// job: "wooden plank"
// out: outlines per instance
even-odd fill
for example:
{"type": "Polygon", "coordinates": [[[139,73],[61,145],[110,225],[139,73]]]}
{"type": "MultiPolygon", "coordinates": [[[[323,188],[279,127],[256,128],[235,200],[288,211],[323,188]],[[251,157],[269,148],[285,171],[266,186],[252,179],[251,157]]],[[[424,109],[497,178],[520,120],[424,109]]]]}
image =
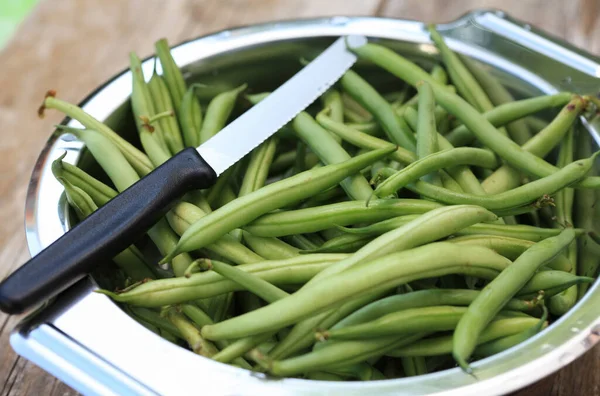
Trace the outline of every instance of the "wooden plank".
{"type": "MultiPolygon", "coordinates": [[[[94,0],[44,0],[24,23],[2,54],[0,68],[0,121],[3,137],[0,142],[0,225],[0,280],[28,258],[24,236],[22,215],[26,189],[33,165],[46,138],[62,116],[56,112],[49,112],[44,120],[37,119],[35,113],[46,89],[54,88],[64,100],[77,102],[108,78],[127,66],[127,53],[132,50],[143,56],[152,54],[154,40],[166,36],[172,44],[203,34],[231,27],[275,20],[334,15],[377,15],[440,22],[450,21],[463,14],[469,9],[487,7],[500,8],[517,17],[591,51],[600,53],[600,23],[597,18],[600,5],[599,0],[579,0],[568,2],[557,0],[457,0],[450,2],[442,0],[328,0],[262,0],[258,1],[234,0],[133,0],[129,1],[105,0],[100,4],[94,0]]],[[[18,321],[17,317],[8,318],[0,312],[0,395],[26,395],[31,394],[72,395],[74,391],[33,365],[17,357],[8,344],[8,334],[18,321]]],[[[599,395],[600,380],[591,375],[600,372],[600,348],[596,348],[555,375],[522,391],[519,395],[542,395],[565,396],[573,394],[599,395]]]]}

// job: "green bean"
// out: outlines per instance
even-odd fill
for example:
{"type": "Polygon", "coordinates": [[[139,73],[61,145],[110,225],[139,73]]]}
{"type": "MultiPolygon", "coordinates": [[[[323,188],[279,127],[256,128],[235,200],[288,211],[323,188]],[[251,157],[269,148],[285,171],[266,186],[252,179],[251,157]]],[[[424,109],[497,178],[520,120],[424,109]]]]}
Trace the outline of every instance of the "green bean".
{"type": "Polygon", "coordinates": [[[238,196],[243,196],[255,191],[264,186],[268,173],[269,169],[274,157],[278,139],[274,137],[269,139],[254,150],[251,155],[242,184],[238,193],[238,196]]]}
{"type": "Polygon", "coordinates": [[[415,333],[425,329],[428,331],[442,331],[453,330],[461,317],[466,311],[467,307],[439,306],[415,308],[404,310],[386,315],[370,322],[341,328],[334,329],[317,333],[317,339],[345,340],[360,339],[366,339],[396,335],[415,333]]]}
{"type": "MultiPolygon", "coordinates": [[[[191,320],[195,324],[200,328],[205,325],[214,323],[210,317],[203,311],[195,305],[185,304],[180,306],[181,312],[191,320]]],[[[232,364],[236,365],[240,367],[245,368],[250,370],[252,367],[243,359],[239,357],[232,359],[232,364]]],[[[219,341],[214,343],[218,348],[222,349],[227,348],[230,344],[226,341],[219,341]]],[[[214,359],[216,355],[221,352],[217,352],[210,358],[214,359]]]]}
{"type": "Polygon", "coordinates": [[[274,237],[261,237],[245,231],[242,234],[244,240],[250,247],[253,251],[269,260],[276,260],[296,257],[300,254],[300,250],[274,237]]]}
{"type": "Polygon", "coordinates": [[[224,92],[218,95],[211,100],[207,108],[204,120],[200,132],[200,144],[205,142],[220,131],[225,125],[235,105],[238,95],[246,89],[247,85],[244,84],[229,91],[224,92]]]}
{"type": "MultiPolygon", "coordinates": [[[[443,331],[454,330],[459,320],[467,310],[467,307],[460,307],[445,305],[439,306],[429,306],[417,308],[410,308],[387,314],[369,322],[348,326],[335,328],[328,331],[317,332],[316,339],[332,340],[336,341],[340,340],[367,339],[397,335],[415,333],[427,328],[427,331],[443,331]]],[[[498,313],[497,318],[504,317],[514,317],[515,313],[508,311],[506,312],[502,311],[498,313]]]]}
{"type": "MultiPolygon", "coordinates": [[[[418,123],[416,131],[416,153],[418,158],[421,159],[429,155],[436,153],[439,149],[437,137],[437,133],[434,114],[435,103],[432,90],[428,83],[424,82],[416,84],[419,96],[418,103],[418,123]]],[[[442,186],[440,176],[435,172],[429,172],[419,177],[424,180],[430,182],[435,185],[442,186]]]]}
{"type": "Polygon", "coordinates": [[[301,250],[308,251],[312,251],[317,249],[321,246],[314,243],[308,239],[303,235],[299,234],[296,234],[283,237],[284,241],[301,250]]]}
{"type": "Polygon", "coordinates": [[[551,260],[573,241],[576,235],[572,229],[566,229],[557,236],[549,238],[533,246],[526,251],[497,277],[484,288],[481,293],[470,305],[468,310],[459,322],[453,336],[453,356],[461,368],[467,372],[471,371],[467,361],[475,348],[479,336],[482,331],[507,302],[511,298],[520,290],[540,267],[551,260]]]}
{"type": "MultiPolygon", "coordinates": [[[[113,261],[135,282],[146,279],[150,279],[154,278],[154,274],[149,269],[140,251],[133,245],[113,257],[113,261]]],[[[58,178],[59,182],[64,186],[66,196],[70,206],[74,208],[80,220],[84,219],[98,209],[98,207],[89,195],[84,191],[62,178],[58,178]]]]}
{"type": "Polygon", "coordinates": [[[550,175],[508,191],[488,196],[479,196],[471,194],[453,192],[422,181],[417,181],[408,185],[407,188],[428,198],[447,204],[475,204],[491,210],[503,210],[520,207],[536,202],[536,205],[543,204],[551,194],[582,179],[592,167],[598,152],[588,159],[576,161],[550,175]]]}
{"type": "Polygon", "coordinates": [[[194,90],[204,86],[200,84],[192,84],[185,93],[182,98],[178,114],[184,142],[186,147],[198,147],[202,142],[200,140],[200,133],[202,126],[202,113],[200,104],[194,90]]]}
{"type": "Polygon", "coordinates": [[[460,248],[453,244],[435,243],[421,247],[381,257],[331,277],[326,281],[314,282],[286,298],[254,311],[202,329],[203,335],[209,339],[221,339],[238,338],[281,328],[337,305],[346,298],[390,288],[413,280],[453,273],[475,273],[480,268],[490,274],[506,267],[508,263],[505,258],[487,249],[478,247],[460,248]],[[480,255],[475,260],[469,253],[480,255]],[[468,269],[465,265],[466,260],[471,260],[468,269]],[[403,262],[403,266],[398,266],[397,262],[403,262]],[[458,250],[462,250],[459,258],[458,250]]]}
{"type": "Polygon", "coordinates": [[[544,328],[548,325],[547,318],[548,312],[544,305],[543,307],[543,314],[538,323],[534,326],[515,334],[503,337],[477,346],[473,354],[478,357],[486,357],[494,355],[519,344],[525,341],[541,331],[544,328]]]}
{"type": "Polygon", "coordinates": [[[201,335],[199,330],[192,324],[180,313],[173,308],[169,308],[165,310],[164,314],[171,322],[181,332],[182,336],[187,342],[193,352],[202,356],[208,357],[212,356],[219,351],[217,349],[210,341],[205,340],[201,335]]]}
{"type": "Polygon", "coordinates": [[[593,282],[594,278],[579,276],[564,271],[544,270],[535,274],[535,275],[519,292],[518,297],[534,295],[541,291],[545,292],[543,297],[548,298],[565,290],[571,286],[593,282]]]}
{"type": "Polygon", "coordinates": [[[346,92],[342,92],[341,97],[344,108],[344,113],[345,117],[348,110],[356,119],[355,123],[356,122],[369,122],[373,120],[373,115],[362,105],[350,95],[346,92]]]}
{"type": "Polygon", "coordinates": [[[127,306],[127,310],[131,312],[136,316],[158,328],[158,329],[167,331],[178,337],[183,338],[181,333],[178,328],[174,326],[171,322],[162,316],[157,312],[153,310],[145,308],[132,306],[127,306]]]}
{"type": "MultiPolygon", "coordinates": [[[[374,44],[366,44],[360,47],[351,49],[361,58],[370,60],[374,63],[414,86],[419,80],[424,80],[430,83],[433,89],[437,102],[449,112],[454,115],[464,123],[482,143],[494,151],[511,165],[525,172],[538,177],[545,177],[556,172],[557,168],[538,157],[526,151],[507,137],[501,134],[479,113],[461,98],[433,81],[429,75],[416,65],[390,50],[374,44]]],[[[578,183],[577,187],[596,188],[600,183],[600,178],[586,178],[578,183]]]]}
{"type": "MultiPolygon", "coordinates": [[[[317,122],[323,126],[323,127],[339,136],[344,140],[360,148],[375,149],[390,147],[390,142],[375,137],[359,131],[347,125],[335,121],[327,115],[327,112],[321,111],[316,118],[317,122]]],[[[401,147],[397,147],[395,152],[393,152],[389,157],[403,164],[408,164],[416,160],[417,156],[412,152],[401,147]]]]}
{"type": "Polygon", "coordinates": [[[186,90],[186,86],[181,72],[171,55],[167,40],[163,38],[159,40],[155,43],[155,50],[161,64],[164,78],[172,100],[176,112],[179,113],[179,111],[184,94],[186,90]]]}
{"type": "Polygon", "coordinates": [[[344,116],[343,111],[344,109],[341,95],[336,89],[331,88],[322,95],[323,106],[330,109],[331,113],[331,117],[338,122],[343,122],[343,118],[344,116]]]}
{"type": "Polygon", "coordinates": [[[237,199],[202,218],[191,226],[181,237],[177,247],[164,258],[160,262],[165,263],[180,253],[201,248],[213,242],[230,231],[251,221],[268,212],[301,200],[338,183],[347,177],[390,153],[394,148],[373,151],[353,158],[342,163],[329,165],[318,169],[304,172],[282,181],[271,184],[243,197],[237,199]]]}
{"type": "Polygon", "coordinates": [[[321,279],[325,277],[345,270],[364,260],[377,258],[389,253],[402,251],[426,243],[435,241],[453,234],[462,229],[476,223],[495,220],[496,216],[480,207],[474,206],[463,206],[459,205],[435,209],[420,216],[416,219],[371,241],[350,258],[342,262],[320,275],[317,279],[321,279]]]}
{"type": "MultiPolygon", "coordinates": [[[[552,95],[547,95],[516,101],[510,103],[502,104],[489,111],[482,114],[493,126],[498,127],[506,125],[508,129],[512,124],[529,115],[543,110],[559,106],[563,106],[567,104],[573,95],[565,92],[552,95]]],[[[471,142],[475,137],[465,125],[460,125],[445,136],[454,146],[462,146],[471,142]]],[[[519,141],[514,141],[520,144],[526,144],[519,141]]]]}
{"type": "MultiPolygon", "coordinates": [[[[331,164],[340,163],[349,160],[351,157],[332,136],[332,135],[315,122],[313,118],[306,112],[302,112],[294,118],[292,125],[295,131],[305,144],[326,164],[331,164]]],[[[371,195],[373,191],[368,182],[359,172],[343,180],[340,184],[351,199],[360,200],[366,199],[371,195]]]]}
{"type": "MultiPolygon", "coordinates": [[[[292,329],[288,334],[270,353],[270,357],[274,359],[283,359],[290,356],[303,349],[311,346],[314,342],[313,334],[315,329],[327,329],[352,312],[361,307],[374,301],[383,296],[388,294],[388,289],[381,292],[371,293],[358,298],[354,298],[335,309],[320,314],[300,322],[295,326],[292,329]]],[[[328,344],[326,343],[320,343],[313,346],[313,350],[328,344]]]]}
{"type": "MultiPolygon", "coordinates": [[[[373,321],[386,315],[405,310],[410,309],[443,305],[467,306],[481,293],[477,290],[459,289],[427,289],[403,294],[395,295],[375,301],[370,304],[365,306],[346,317],[334,325],[331,329],[332,331],[373,321]]],[[[531,311],[536,305],[535,303],[523,300],[512,298],[506,305],[504,309],[522,311],[531,311]]]]}
{"type": "Polygon", "coordinates": [[[94,202],[97,206],[102,206],[117,195],[118,193],[110,187],[99,181],[76,166],[70,164],[62,161],[66,155],[66,152],[52,163],[52,171],[54,176],[58,179],[65,180],[84,191],[87,195],[91,197],[94,202]]]}
{"type": "MultiPolygon", "coordinates": [[[[118,294],[103,290],[99,291],[117,301],[140,306],[152,307],[183,303],[198,299],[207,298],[237,290],[244,290],[244,288],[214,272],[208,271],[206,272],[192,274],[188,277],[182,277],[145,282],[125,292],[118,294]]],[[[349,256],[346,255],[327,254],[301,256],[292,259],[267,261],[251,264],[243,264],[236,267],[240,270],[252,273],[271,283],[279,285],[288,284],[298,284],[305,283],[317,273],[336,262],[349,256]]]]}
{"type": "Polygon", "coordinates": [[[345,225],[383,220],[393,217],[410,214],[420,214],[441,207],[441,205],[430,201],[411,199],[377,199],[369,202],[369,206],[365,206],[365,201],[350,201],[302,209],[269,213],[262,216],[246,225],[244,229],[257,236],[270,237],[309,233],[327,229],[339,225],[345,225]]]}
{"type": "MultiPolygon", "coordinates": [[[[156,113],[171,112],[175,115],[175,111],[172,100],[165,82],[162,77],[158,75],[155,71],[148,83],[148,87],[156,113]]],[[[166,142],[171,154],[175,154],[184,149],[181,132],[177,120],[173,117],[165,117],[159,121],[166,142]]]]}
{"type": "Polygon", "coordinates": [[[391,107],[379,93],[369,84],[353,71],[349,71],[344,74],[340,81],[343,88],[347,92],[356,100],[370,111],[382,126],[388,137],[391,141],[409,150],[414,152],[416,148],[414,137],[411,132],[396,115],[394,111],[391,107]]]}
{"type": "MultiPolygon", "coordinates": [[[[482,67],[469,58],[463,55],[458,55],[463,64],[471,73],[480,85],[491,102],[496,106],[507,103],[514,102],[514,98],[502,84],[482,67]]],[[[531,138],[532,134],[524,120],[518,120],[506,125],[507,131],[512,140],[521,145],[531,138]]]]}
{"type": "Polygon", "coordinates": [[[78,139],[83,141],[88,149],[119,191],[123,191],[140,179],[138,175],[126,158],[110,140],[95,130],[87,129],[79,129],[67,127],[61,127],[60,129],[66,131],[75,135],[78,139]]]}
{"type": "MultiPolygon", "coordinates": [[[[487,235],[513,238],[517,238],[527,241],[539,242],[547,238],[559,235],[562,230],[550,228],[543,228],[525,225],[514,225],[492,224],[481,223],[471,225],[455,232],[454,235],[476,235],[474,236],[487,235]]],[[[340,227],[343,231],[351,234],[366,235],[381,235],[394,230],[405,225],[407,221],[413,221],[417,216],[406,215],[388,219],[365,227],[350,228],[340,227]]],[[[575,229],[576,235],[581,235],[585,234],[585,230],[581,229],[575,229]]],[[[520,248],[525,249],[532,245],[520,242],[520,248]]]]}
{"type": "Polygon", "coordinates": [[[414,335],[401,337],[389,337],[371,340],[350,341],[346,341],[333,344],[327,348],[323,348],[306,354],[284,360],[276,361],[272,361],[255,352],[254,355],[262,366],[272,375],[281,376],[289,376],[307,372],[318,371],[341,364],[348,365],[361,362],[373,356],[380,356],[388,350],[394,349],[404,345],[410,344],[426,335],[422,333],[414,335]]]}
{"type": "Polygon", "coordinates": [[[229,185],[230,181],[233,177],[236,170],[236,165],[224,171],[217,179],[216,183],[212,186],[208,192],[206,199],[207,202],[211,208],[216,206],[218,200],[222,198],[223,193],[229,185]]]}
{"type": "MultiPolygon", "coordinates": [[[[247,248],[229,235],[225,235],[206,248],[228,259],[237,264],[245,264],[264,261],[264,258],[247,248]]],[[[207,214],[199,208],[186,202],[179,202],[172,210],[167,213],[167,219],[171,227],[178,235],[182,235],[190,225],[207,214]]]]}
{"type": "Polygon", "coordinates": [[[110,140],[122,153],[131,165],[140,176],[144,176],[153,170],[154,166],[148,157],[142,152],[136,148],[107,126],[86,113],[80,108],[76,106],[58,99],[51,95],[47,95],[43,103],[42,108],[50,108],[58,110],[64,113],[68,116],[78,121],[86,128],[95,130],[110,140]]]}
{"type": "Polygon", "coordinates": [[[430,37],[437,47],[444,63],[447,69],[451,79],[460,94],[467,99],[467,101],[481,112],[491,110],[494,106],[482,88],[477,81],[465,66],[457,55],[448,47],[439,33],[438,33],[433,25],[429,25],[428,29],[430,37]]]}
{"type": "MultiPolygon", "coordinates": [[[[446,171],[454,178],[465,192],[477,195],[485,195],[485,192],[477,179],[468,167],[464,166],[453,166],[446,171]]],[[[410,126],[417,128],[418,126],[418,114],[413,108],[406,108],[404,112],[404,117],[410,126]]],[[[443,136],[437,133],[438,144],[441,150],[453,149],[455,147],[443,136]]],[[[440,175],[443,176],[444,171],[439,171],[440,175]]],[[[460,192],[457,188],[453,190],[460,192]]]]}
{"type": "Polygon", "coordinates": [[[346,123],[344,124],[351,128],[371,136],[376,136],[380,135],[381,130],[379,124],[376,122],[366,122],[362,123],[346,123]]]}
{"type": "MultiPolygon", "coordinates": [[[[482,246],[493,250],[511,260],[515,260],[527,249],[536,243],[534,242],[553,235],[543,236],[539,234],[535,235],[537,230],[527,230],[526,225],[504,225],[506,235],[512,236],[487,235],[485,232],[479,233],[474,229],[473,235],[468,235],[449,239],[449,242],[453,243],[482,246]],[[511,228],[518,232],[531,233],[529,238],[523,238],[521,235],[511,232],[511,228]],[[522,239],[516,238],[517,235],[522,239]]],[[[546,266],[552,269],[570,272],[574,265],[565,254],[559,255],[546,266]]],[[[547,230],[541,228],[538,230],[547,230]]],[[[482,224],[474,226],[482,226],[482,224]]]]}
{"type": "MultiPolygon", "coordinates": [[[[549,125],[524,144],[522,149],[541,157],[545,157],[552,149],[556,145],[562,140],[581,112],[585,107],[585,102],[579,97],[575,97],[567,104],[549,125]]],[[[505,164],[484,180],[483,185],[484,189],[490,193],[506,191],[519,185],[521,180],[521,175],[517,170],[505,164]]]]}
{"type": "Polygon", "coordinates": [[[237,268],[215,260],[203,259],[206,263],[209,269],[234,282],[239,284],[249,291],[270,303],[286,297],[289,294],[268,282],[248,272],[243,271],[237,268]]]}
{"type": "Polygon", "coordinates": [[[317,249],[307,250],[301,250],[300,254],[326,253],[354,253],[366,245],[373,240],[373,237],[369,235],[353,235],[343,234],[331,239],[327,241],[317,249]]]}
{"type": "MultiPolygon", "coordinates": [[[[422,356],[437,356],[452,353],[453,345],[453,336],[445,336],[433,337],[410,344],[403,347],[386,352],[386,356],[397,357],[422,356]]],[[[510,318],[494,320],[485,328],[474,342],[479,345],[504,337],[519,333],[537,325],[539,319],[535,318],[516,317],[510,318]]]]}
{"type": "MultiPolygon", "coordinates": [[[[556,208],[556,214],[555,227],[560,229],[566,227],[573,227],[573,220],[572,216],[574,199],[574,189],[570,188],[565,188],[557,193],[555,198],[556,208]]],[[[562,315],[568,311],[576,303],[578,291],[576,285],[551,298],[548,307],[551,313],[558,316],[562,315]]],[[[574,154],[574,130],[572,128],[564,139],[559,151],[557,166],[563,167],[572,162],[574,154]]],[[[577,241],[574,241],[567,249],[566,255],[572,263],[577,263],[577,241]]],[[[570,270],[572,274],[576,274],[576,265],[573,265],[570,270]]]]}
{"type": "Polygon", "coordinates": [[[145,81],[140,60],[134,52],[130,52],[130,68],[132,75],[132,90],[131,99],[132,109],[139,134],[140,140],[144,149],[154,166],[158,166],[168,160],[170,156],[163,135],[160,125],[154,126],[152,130],[142,119],[144,117],[152,117],[156,114],[150,93],[145,81]]]}
{"type": "Polygon", "coordinates": [[[497,164],[497,160],[493,154],[485,150],[473,148],[454,148],[433,153],[412,163],[389,178],[377,187],[374,193],[378,196],[387,196],[392,194],[399,190],[408,184],[421,178],[425,175],[438,170],[458,165],[471,165],[489,168],[494,168],[497,164]]]}

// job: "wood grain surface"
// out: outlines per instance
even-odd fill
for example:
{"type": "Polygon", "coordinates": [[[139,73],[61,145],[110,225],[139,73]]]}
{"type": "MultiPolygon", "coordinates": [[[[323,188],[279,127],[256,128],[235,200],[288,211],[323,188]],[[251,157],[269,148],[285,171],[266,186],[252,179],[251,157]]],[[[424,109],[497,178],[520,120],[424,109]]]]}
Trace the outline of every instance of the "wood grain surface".
{"type": "MultiPolygon", "coordinates": [[[[600,0],[348,0],[197,0],[102,0],[43,0],[26,20],[0,56],[0,197],[0,280],[28,259],[24,234],[23,219],[25,192],[33,165],[54,124],[63,117],[56,112],[49,112],[45,119],[39,120],[35,113],[45,91],[51,88],[56,89],[62,99],[76,103],[109,77],[127,66],[127,53],[134,49],[141,57],[151,54],[154,41],[165,36],[172,44],[204,34],[235,26],[275,20],[334,15],[372,15],[416,19],[432,22],[447,22],[474,8],[497,8],[596,54],[600,54],[600,0]]],[[[16,356],[8,344],[9,332],[20,319],[0,314],[0,395],[73,395],[77,393],[30,362],[16,356]]],[[[564,369],[516,394],[537,396],[600,395],[600,347],[596,347],[564,369]]]]}

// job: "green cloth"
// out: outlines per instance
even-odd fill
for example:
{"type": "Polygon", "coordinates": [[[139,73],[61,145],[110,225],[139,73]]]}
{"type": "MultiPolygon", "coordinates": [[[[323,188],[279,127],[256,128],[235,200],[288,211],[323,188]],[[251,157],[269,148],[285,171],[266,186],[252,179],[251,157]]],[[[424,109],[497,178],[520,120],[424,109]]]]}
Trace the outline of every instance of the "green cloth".
{"type": "Polygon", "coordinates": [[[0,49],[3,48],[21,22],[33,8],[33,6],[40,0],[0,0],[0,49]]]}

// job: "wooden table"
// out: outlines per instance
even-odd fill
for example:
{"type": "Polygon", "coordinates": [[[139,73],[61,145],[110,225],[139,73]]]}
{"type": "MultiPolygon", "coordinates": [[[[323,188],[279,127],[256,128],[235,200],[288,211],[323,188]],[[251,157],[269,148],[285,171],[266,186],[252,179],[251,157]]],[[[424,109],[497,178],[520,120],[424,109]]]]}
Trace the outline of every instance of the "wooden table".
{"type": "MultiPolygon", "coordinates": [[[[259,0],[254,1],[234,0],[131,0],[68,0],[54,1],[44,0],[23,24],[0,57],[0,125],[2,129],[0,143],[0,280],[29,258],[24,236],[23,219],[25,192],[33,165],[53,125],[63,117],[56,112],[49,112],[45,120],[39,120],[35,113],[45,91],[52,88],[57,90],[60,98],[76,103],[105,80],[127,66],[127,53],[133,49],[141,56],[151,55],[153,42],[160,37],[167,37],[172,44],[207,33],[234,26],[274,20],[332,15],[370,15],[417,19],[432,22],[449,21],[474,8],[498,8],[596,54],[600,53],[600,0],[456,0],[451,2],[442,0],[259,0]]],[[[77,393],[25,359],[16,356],[8,344],[9,332],[20,319],[0,313],[0,395],[71,395],[77,393]]],[[[600,346],[555,374],[521,391],[517,395],[600,395],[600,346]]]]}

